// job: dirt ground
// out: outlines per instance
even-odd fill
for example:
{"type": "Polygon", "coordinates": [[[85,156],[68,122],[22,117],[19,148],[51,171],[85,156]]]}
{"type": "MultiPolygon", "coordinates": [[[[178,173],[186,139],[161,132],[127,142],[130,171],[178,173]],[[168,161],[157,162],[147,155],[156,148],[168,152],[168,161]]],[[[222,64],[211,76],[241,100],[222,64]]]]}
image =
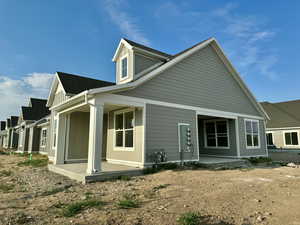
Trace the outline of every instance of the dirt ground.
{"type": "Polygon", "coordinates": [[[14,155],[0,155],[0,224],[74,224],[81,225],[85,224],[132,225],[169,225],[178,224],[177,219],[183,214],[189,212],[197,212],[207,221],[198,224],[226,225],[235,224],[251,225],[249,224],[293,225],[300,224],[300,168],[292,168],[286,167],[225,170],[216,171],[203,169],[193,170],[167,170],[154,174],[131,178],[127,178],[84,185],[48,171],[46,167],[35,167],[17,165],[27,158],[14,155]],[[68,217],[62,213],[63,207],[75,202],[83,202],[91,199],[103,202],[102,207],[87,207],[75,215],[68,217]],[[117,204],[125,195],[135,199],[137,208],[124,209],[117,204]]]}

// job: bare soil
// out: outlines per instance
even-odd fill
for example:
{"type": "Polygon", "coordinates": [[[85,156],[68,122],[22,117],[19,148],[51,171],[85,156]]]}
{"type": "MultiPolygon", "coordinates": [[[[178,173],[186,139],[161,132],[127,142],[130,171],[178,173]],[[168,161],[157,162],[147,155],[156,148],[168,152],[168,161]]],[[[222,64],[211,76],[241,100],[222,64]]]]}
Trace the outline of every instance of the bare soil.
{"type": "Polygon", "coordinates": [[[16,164],[25,160],[24,157],[13,155],[0,155],[0,224],[74,224],[81,225],[85,224],[132,225],[170,225],[177,224],[178,217],[187,212],[197,212],[204,218],[201,224],[228,225],[233,224],[248,225],[252,224],[295,225],[300,224],[300,168],[279,167],[275,168],[262,168],[227,170],[218,171],[201,169],[195,170],[168,170],[154,174],[131,178],[100,182],[84,185],[48,171],[46,167],[34,168],[30,166],[21,166],[16,164]],[[104,205],[100,207],[87,207],[74,216],[67,217],[62,214],[63,208],[69,204],[89,199],[104,201],[104,205]],[[121,208],[118,204],[119,200],[123,198],[125,194],[132,197],[138,204],[138,208],[121,208]]]}

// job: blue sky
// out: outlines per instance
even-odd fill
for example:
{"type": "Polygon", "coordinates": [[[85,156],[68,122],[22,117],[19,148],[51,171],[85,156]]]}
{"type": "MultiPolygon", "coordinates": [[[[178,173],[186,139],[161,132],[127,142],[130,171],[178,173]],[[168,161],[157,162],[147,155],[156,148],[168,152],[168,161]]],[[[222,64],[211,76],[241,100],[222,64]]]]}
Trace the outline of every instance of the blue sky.
{"type": "Polygon", "coordinates": [[[61,71],[83,75],[105,80],[114,80],[114,65],[111,60],[120,38],[125,37],[171,54],[182,50],[202,40],[212,36],[216,37],[231,60],[258,100],[279,101],[294,99],[300,99],[299,86],[300,80],[299,71],[300,67],[298,54],[300,47],[298,43],[300,38],[299,24],[300,18],[300,2],[295,0],[288,3],[281,1],[277,1],[272,4],[268,1],[253,0],[249,1],[193,0],[154,0],[150,1],[130,0],[54,0],[48,1],[28,0],[24,1],[14,0],[0,0],[0,109],[0,119],[4,119],[11,114],[19,115],[20,106],[27,104],[29,96],[38,97],[47,97],[54,71],[61,71]]]}

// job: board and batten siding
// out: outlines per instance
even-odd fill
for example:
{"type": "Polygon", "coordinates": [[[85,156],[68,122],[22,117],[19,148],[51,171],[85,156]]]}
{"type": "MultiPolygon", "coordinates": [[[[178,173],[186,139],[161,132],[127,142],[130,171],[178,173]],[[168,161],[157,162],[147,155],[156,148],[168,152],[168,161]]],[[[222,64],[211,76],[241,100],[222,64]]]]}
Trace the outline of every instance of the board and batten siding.
{"type": "Polygon", "coordinates": [[[161,150],[165,151],[167,157],[167,161],[191,160],[197,160],[198,158],[197,136],[196,125],[196,112],[192,110],[188,110],[148,104],[146,106],[146,131],[145,138],[146,136],[145,145],[146,143],[145,149],[146,163],[153,163],[151,160],[153,153],[161,150]],[[192,145],[194,146],[194,152],[187,152],[182,154],[182,159],[179,150],[178,123],[183,123],[190,124],[191,128],[192,145]]]}
{"type": "Polygon", "coordinates": [[[114,144],[114,113],[119,110],[114,111],[110,111],[108,114],[108,119],[107,140],[107,148],[106,155],[107,159],[118,160],[128,161],[133,162],[142,163],[143,151],[143,135],[144,131],[143,118],[143,111],[144,110],[135,108],[134,110],[135,116],[134,138],[134,147],[133,151],[119,150],[115,149],[114,144]]]}
{"type": "Polygon", "coordinates": [[[204,121],[205,120],[199,119],[198,123],[199,137],[199,150],[200,154],[214,155],[227,156],[231,156],[235,157],[237,156],[237,152],[236,135],[235,120],[231,119],[228,120],[228,125],[229,125],[228,129],[229,131],[229,148],[213,148],[205,147],[205,138],[206,138],[204,129],[204,121]]]}
{"type": "Polygon", "coordinates": [[[263,156],[267,155],[266,139],[265,132],[264,121],[262,120],[258,120],[259,122],[260,143],[260,148],[251,149],[247,149],[246,144],[245,124],[245,119],[247,119],[248,118],[238,117],[239,131],[240,151],[240,153],[241,157],[258,156],[263,156]]]}
{"type": "Polygon", "coordinates": [[[262,116],[260,112],[258,112],[254,105],[246,95],[240,86],[230,73],[220,58],[210,45],[204,48],[205,49],[200,50],[164,71],[145,83],[131,90],[120,92],[118,94],[161,101],[205,108],[230,112],[246,114],[258,116],[262,116]]]}

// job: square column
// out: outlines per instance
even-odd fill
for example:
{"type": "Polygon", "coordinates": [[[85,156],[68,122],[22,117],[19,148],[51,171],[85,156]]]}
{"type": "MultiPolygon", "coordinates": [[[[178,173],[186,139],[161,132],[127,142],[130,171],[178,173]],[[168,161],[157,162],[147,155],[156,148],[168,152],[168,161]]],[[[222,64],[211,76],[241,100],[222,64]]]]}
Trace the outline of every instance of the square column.
{"type": "Polygon", "coordinates": [[[90,112],[89,133],[89,144],[88,155],[87,174],[95,174],[101,172],[101,163],[102,151],[103,127],[103,123],[104,105],[100,103],[101,104],[97,103],[98,104],[91,104],[90,107],[90,112]]]}
{"type": "MultiPolygon", "coordinates": [[[[66,137],[66,130],[67,126],[66,125],[67,121],[66,116],[65,114],[57,114],[56,119],[56,126],[54,123],[53,129],[56,129],[56,137],[54,137],[51,139],[56,138],[55,154],[54,159],[54,165],[60,164],[64,164],[65,147],[66,137]]],[[[55,123],[55,119],[53,122],[55,123]]]]}

